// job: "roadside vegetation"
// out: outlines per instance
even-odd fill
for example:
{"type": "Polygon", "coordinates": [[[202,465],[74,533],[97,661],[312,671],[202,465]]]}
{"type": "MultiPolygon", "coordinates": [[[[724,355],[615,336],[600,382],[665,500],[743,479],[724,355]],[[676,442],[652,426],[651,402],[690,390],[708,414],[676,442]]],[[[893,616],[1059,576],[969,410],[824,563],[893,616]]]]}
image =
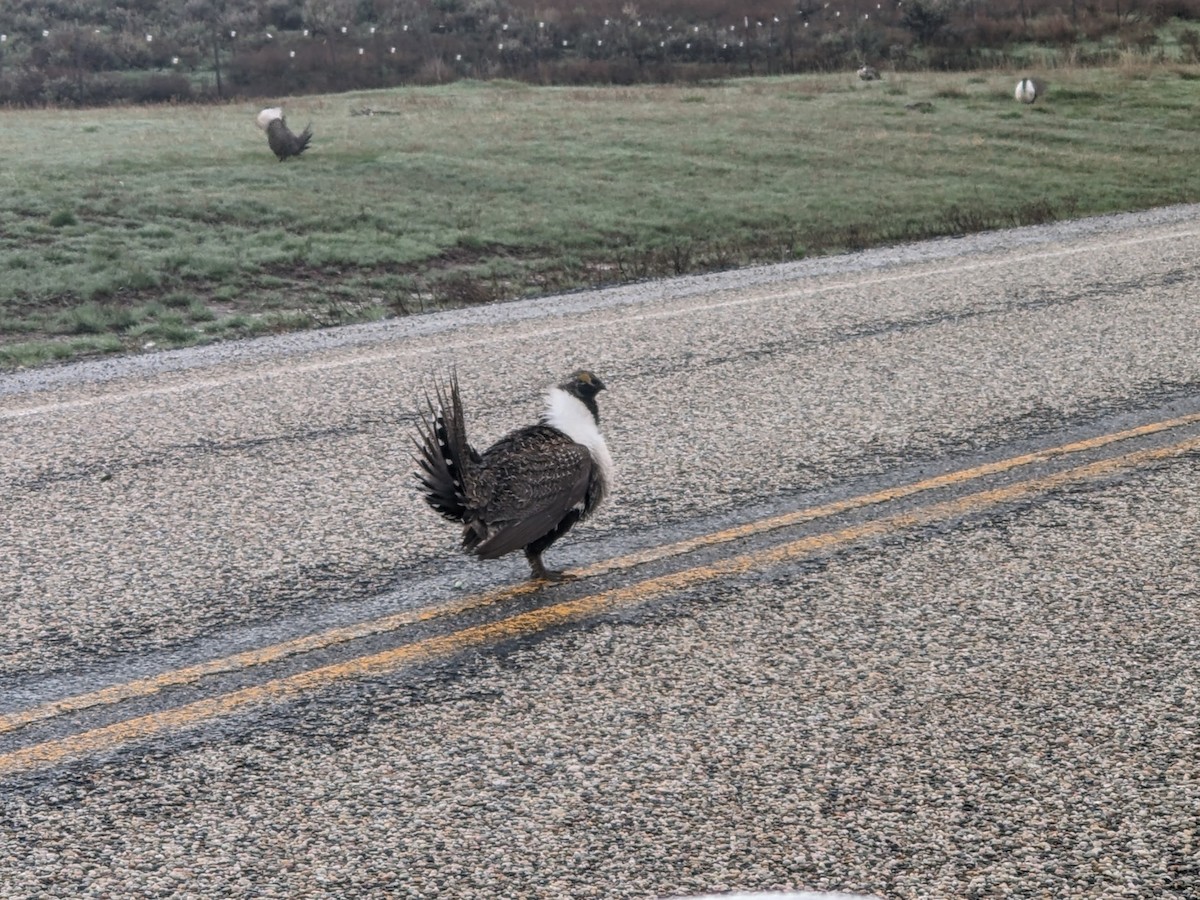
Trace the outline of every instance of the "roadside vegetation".
{"type": "Polygon", "coordinates": [[[285,96],[499,78],[554,85],[674,83],[732,77],[846,71],[867,63],[893,71],[972,71],[1031,64],[1111,65],[1131,51],[1155,62],[1200,63],[1200,0],[794,0],[676,0],[641,4],[627,0],[218,0],[144,0],[116,4],[101,0],[7,0],[0,7],[0,106],[95,106],[127,103],[196,102],[262,96],[285,96]]]}
{"type": "Polygon", "coordinates": [[[300,159],[276,163],[253,119],[261,103],[0,111],[0,157],[6,160],[0,216],[0,366],[10,368],[90,355],[190,345],[235,337],[340,324],[613,283],[831,253],[874,245],[1200,199],[1200,156],[1195,152],[1200,66],[1151,64],[1131,55],[1122,65],[1101,69],[1064,67],[1048,73],[1049,95],[1031,107],[1013,102],[1014,72],[884,73],[883,81],[861,82],[852,73],[785,76],[682,85],[539,87],[502,80],[295,98],[284,105],[292,125],[314,124],[314,147],[300,159]]]}

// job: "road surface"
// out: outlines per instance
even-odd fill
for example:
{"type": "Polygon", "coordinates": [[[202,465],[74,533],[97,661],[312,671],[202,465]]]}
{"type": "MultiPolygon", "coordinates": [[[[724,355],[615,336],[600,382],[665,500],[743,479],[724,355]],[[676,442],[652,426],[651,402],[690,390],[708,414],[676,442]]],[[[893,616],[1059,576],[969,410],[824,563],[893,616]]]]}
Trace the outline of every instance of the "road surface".
{"type": "Polygon", "coordinates": [[[1177,208],[425,316],[377,325],[7,375],[0,380],[0,896],[252,896],[659,897],[733,889],[837,890],[896,897],[1077,896],[1196,897],[1200,892],[1200,551],[1200,208],[1177,208]],[[477,445],[537,416],[543,387],[582,365],[603,377],[602,424],[619,471],[611,504],[546,554],[581,577],[567,585],[529,586],[522,558],[481,564],[457,553],[455,531],[419,503],[409,461],[416,406],[434,378],[456,367],[477,445]]]}

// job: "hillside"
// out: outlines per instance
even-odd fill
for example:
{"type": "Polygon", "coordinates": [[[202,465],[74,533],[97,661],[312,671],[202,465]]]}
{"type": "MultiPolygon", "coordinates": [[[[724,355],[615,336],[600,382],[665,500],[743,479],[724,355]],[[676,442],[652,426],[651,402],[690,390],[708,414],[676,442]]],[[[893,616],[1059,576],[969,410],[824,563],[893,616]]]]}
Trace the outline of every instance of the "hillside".
{"type": "Polygon", "coordinates": [[[0,11],[0,105],[92,106],[129,102],[205,101],[245,96],[279,96],[473,79],[507,78],[546,84],[650,83],[700,80],[714,77],[849,70],[867,63],[891,71],[1106,64],[1128,53],[1191,64],[1200,58],[1200,38],[1192,23],[1200,19],[1200,0],[1065,0],[1061,2],[946,0],[760,0],[739,4],[709,0],[672,0],[647,6],[619,0],[269,0],[246,4],[222,0],[131,0],[119,5],[97,0],[8,0],[0,11]]]}

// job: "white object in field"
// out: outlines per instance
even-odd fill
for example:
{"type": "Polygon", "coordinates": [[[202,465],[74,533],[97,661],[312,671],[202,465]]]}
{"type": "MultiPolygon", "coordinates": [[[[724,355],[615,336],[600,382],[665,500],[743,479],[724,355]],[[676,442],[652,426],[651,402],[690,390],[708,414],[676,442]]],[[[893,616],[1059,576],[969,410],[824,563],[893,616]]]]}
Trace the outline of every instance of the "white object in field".
{"type": "Polygon", "coordinates": [[[1042,92],[1041,86],[1035,79],[1025,78],[1018,82],[1014,92],[1014,97],[1017,101],[1028,104],[1033,104],[1042,92]]]}
{"type": "Polygon", "coordinates": [[[257,115],[256,124],[265,131],[268,127],[271,121],[282,118],[282,109],[278,107],[264,109],[257,115]]]}

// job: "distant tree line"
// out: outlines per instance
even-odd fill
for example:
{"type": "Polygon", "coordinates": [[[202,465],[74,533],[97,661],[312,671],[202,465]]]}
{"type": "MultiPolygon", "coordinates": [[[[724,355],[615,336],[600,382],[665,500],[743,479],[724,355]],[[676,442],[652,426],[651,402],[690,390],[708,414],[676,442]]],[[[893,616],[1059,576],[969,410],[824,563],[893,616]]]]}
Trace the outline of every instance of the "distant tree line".
{"type": "MultiPolygon", "coordinates": [[[[548,84],[667,82],[734,75],[837,70],[868,64],[898,70],[914,68],[970,69],[1004,63],[1013,47],[1032,43],[1052,48],[1091,47],[1074,55],[1078,63],[1101,62],[1124,47],[1153,52],[1160,26],[1171,19],[1200,22],[1200,0],[760,0],[737,4],[722,0],[665,0],[645,9],[628,0],[128,0],[6,0],[0,8],[0,105],[89,105],[129,102],[175,102],[253,96],[265,97],[450,81],[461,78],[508,78],[548,84]]],[[[1194,62],[1200,52],[1195,30],[1183,32],[1184,49],[1194,62]]]]}

